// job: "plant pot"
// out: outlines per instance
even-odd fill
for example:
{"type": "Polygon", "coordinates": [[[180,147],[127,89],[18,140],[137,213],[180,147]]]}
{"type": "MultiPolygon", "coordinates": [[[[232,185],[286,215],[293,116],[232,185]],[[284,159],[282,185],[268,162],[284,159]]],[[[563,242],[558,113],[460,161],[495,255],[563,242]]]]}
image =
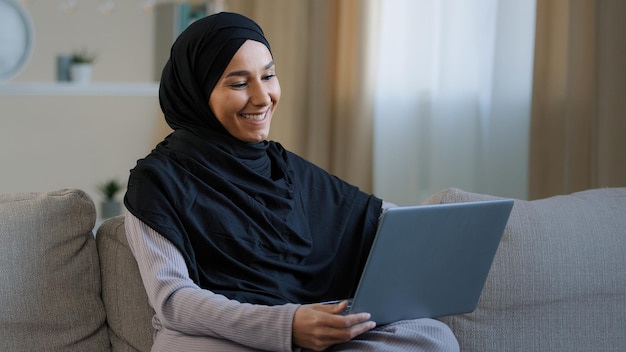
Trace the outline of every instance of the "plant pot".
{"type": "Polygon", "coordinates": [[[70,73],[71,81],[77,83],[81,83],[83,84],[91,82],[92,70],[92,65],[84,63],[75,63],[70,66],[70,73]]]}
{"type": "Polygon", "coordinates": [[[109,200],[105,200],[107,201],[102,201],[101,206],[101,212],[100,217],[104,219],[105,219],[121,215],[121,204],[119,201],[109,200]]]}

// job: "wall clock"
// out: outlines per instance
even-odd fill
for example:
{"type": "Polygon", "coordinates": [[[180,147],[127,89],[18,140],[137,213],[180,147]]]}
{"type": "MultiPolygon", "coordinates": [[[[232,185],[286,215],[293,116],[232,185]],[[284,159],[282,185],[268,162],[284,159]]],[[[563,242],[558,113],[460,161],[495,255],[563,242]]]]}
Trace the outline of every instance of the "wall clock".
{"type": "Polygon", "coordinates": [[[33,46],[33,31],[31,19],[21,4],[13,0],[0,0],[0,82],[8,81],[17,75],[23,68],[31,57],[33,46]]]}

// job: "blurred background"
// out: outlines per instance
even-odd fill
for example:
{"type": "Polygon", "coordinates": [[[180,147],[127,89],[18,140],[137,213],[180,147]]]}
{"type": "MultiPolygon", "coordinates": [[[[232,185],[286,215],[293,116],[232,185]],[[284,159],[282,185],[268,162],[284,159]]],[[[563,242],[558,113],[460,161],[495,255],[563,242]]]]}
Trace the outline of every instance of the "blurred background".
{"type": "MultiPolygon", "coordinates": [[[[227,0],[200,1],[132,0],[3,0],[16,2],[26,13],[32,29],[32,47],[24,66],[0,84],[0,192],[45,191],[63,187],[81,188],[97,199],[97,185],[112,178],[125,182],[130,169],[170,131],[163,120],[157,97],[159,76],[175,36],[193,20],[217,11],[234,11],[250,16],[262,26],[271,44],[283,93],[270,138],[366,191],[398,204],[416,204],[441,189],[452,187],[500,196],[531,199],[596,187],[626,186],[626,42],[622,37],[626,30],[626,2],[619,0],[227,0]],[[82,51],[95,57],[88,82],[72,82],[60,72],[62,60],[82,51]]],[[[0,46],[9,45],[6,28],[0,46]]]]}

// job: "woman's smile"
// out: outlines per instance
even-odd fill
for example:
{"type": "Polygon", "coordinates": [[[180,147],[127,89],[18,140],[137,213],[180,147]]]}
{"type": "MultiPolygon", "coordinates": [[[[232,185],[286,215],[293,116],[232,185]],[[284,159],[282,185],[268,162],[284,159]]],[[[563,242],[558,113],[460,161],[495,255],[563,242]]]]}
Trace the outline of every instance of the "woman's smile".
{"type": "Polygon", "coordinates": [[[262,121],[264,120],[266,116],[266,112],[262,112],[264,113],[252,114],[241,114],[242,117],[247,120],[252,121],[262,121]]]}

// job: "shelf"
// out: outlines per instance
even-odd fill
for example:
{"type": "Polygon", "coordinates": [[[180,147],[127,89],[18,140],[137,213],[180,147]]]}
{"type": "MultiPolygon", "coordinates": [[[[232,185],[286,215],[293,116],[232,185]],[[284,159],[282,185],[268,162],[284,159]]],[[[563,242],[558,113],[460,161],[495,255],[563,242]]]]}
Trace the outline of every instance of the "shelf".
{"type": "Polygon", "coordinates": [[[0,96],[151,96],[158,97],[159,83],[88,83],[88,84],[65,82],[55,82],[47,83],[10,83],[0,84],[0,96]]]}

